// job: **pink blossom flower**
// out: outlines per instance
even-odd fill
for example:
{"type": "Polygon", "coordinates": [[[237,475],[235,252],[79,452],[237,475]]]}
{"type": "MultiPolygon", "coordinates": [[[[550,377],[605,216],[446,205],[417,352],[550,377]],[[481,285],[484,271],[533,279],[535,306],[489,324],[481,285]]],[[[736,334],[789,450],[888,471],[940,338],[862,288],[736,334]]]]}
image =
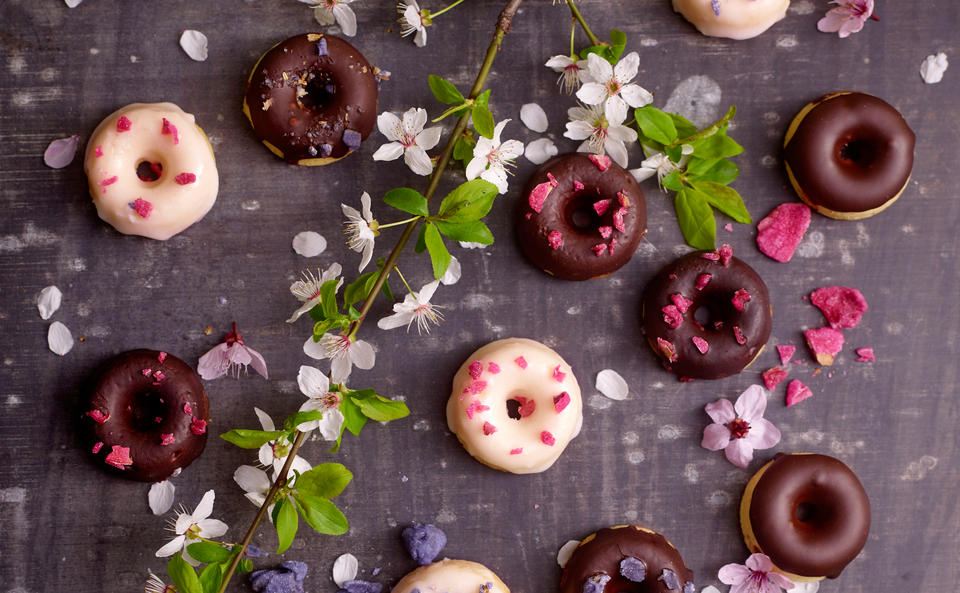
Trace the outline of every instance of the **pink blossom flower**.
{"type": "Polygon", "coordinates": [[[224,376],[234,368],[238,377],[241,365],[245,369],[247,365],[251,365],[255,371],[265,378],[269,378],[264,358],[256,351],[245,345],[241,335],[236,330],[236,323],[233,323],[233,331],[227,334],[223,343],[217,345],[199,358],[198,372],[204,380],[212,380],[224,376]]]}
{"type": "Polygon", "coordinates": [[[819,32],[838,32],[840,38],[846,38],[852,33],[859,32],[863,27],[866,20],[872,16],[874,7],[874,0],[831,0],[831,4],[837,4],[835,8],[830,9],[817,25],[819,32]]]}
{"type": "Polygon", "coordinates": [[[772,563],[769,557],[763,554],[756,553],[751,555],[746,561],[745,566],[733,563],[725,565],[718,571],[718,578],[722,583],[731,585],[730,593],[780,593],[782,589],[789,590],[794,589],[794,583],[782,574],[774,572],[772,563]]]}
{"type": "Polygon", "coordinates": [[[729,400],[721,399],[706,405],[704,409],[714,422],[705,428],[701,446],[712,451],[724,449],[728,461],[740,467],[746,467],[752,459],[754,449],[767,449],[776,445],[781,439],[781,432],[770,422],[762,417],[767,403],[766,394],[760,385],[752,385],[739,396],[735,404],[731,405],[729,400]]]}

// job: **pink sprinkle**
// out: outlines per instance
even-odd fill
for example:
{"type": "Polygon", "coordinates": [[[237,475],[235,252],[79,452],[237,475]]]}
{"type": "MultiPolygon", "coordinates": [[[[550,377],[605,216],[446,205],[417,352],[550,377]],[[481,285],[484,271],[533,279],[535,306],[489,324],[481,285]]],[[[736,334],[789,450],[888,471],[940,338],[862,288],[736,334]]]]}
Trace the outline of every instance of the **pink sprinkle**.
{"type": "Polygon", "coordinates": [[[158,370],[153,373],[153,375],[156,381],[161,381],[165,379],[165,375],[162,371],[158,370]]]}
{"type": "Polygon", "coordinates": [[[95,454],[99,453],[102,448],[105,444],[102,442],[98,442],[93,445],[92,449],[92,453],[95,454]]]}
{"type": "Polygon", "coordinates": [[[193,417],[190,427],[191,432],[196,435],[201,435],[205,433],[207,429],[207,425],[206,421],[200,418],[193,417]]]}
{"type": "Polygon", "coordinates": [[[153,373],[152,369],[146,368],[145,368],[141,370],[142,375],[145,376],[149,376],[153,373]]]}
{"type": "Polygon", "coordinates": [[[733,248],[728,244],[723,244],[718,251],[719,257],[721,262],[724,267],[728,266],[733,256],[733,248]]]}
{"type": "Polygon", "coordinates": [[[733,330],[735,338],[738,344],[743,345],[746,343],[746,338],[742,332],[739,326],[733,326],[733,330]]]}
{"type": "Polygon", "coordinates": [[[719,250],[714,250],[716,251],[702,253],[701,258],[711,261],[719,261],[720,259],[719,250]]]}
{"type": "Polygon", "coordinates": [[[479,379],[482,374],[483,370],[483,364],[478,360],[474,360],[469,367],[469,373],[471,377],[475,380],[479,379]]]}
{"type": "Polygon", "coordinates": [[[610,255],[613,255],[617,242],[615,238],[611,238],[609,246],[609,251],[610,255]]]}
{"type": "Polygon", "coordinates": [[[108,453],[104,462],[121,470],[125,469],[125,466],[132,465],[133,461],[130,455],[130,448],[118,445],[114,445],[110,453],[108,453]]]}
{"type": "Polygon", "coordinates": [[[193,416],[192,415],[192,410],[191,406],[189,402],[188,402],[184,404],[183,409],[185,414],[193,416]]]}
{"type": "Polygon", "coordinates": [[[537,185],[531,192],[528,198],[529,205],[535,212],[540,213],[547,197],[553,189],[553,185],[548,182],[544,182],[537,185]]]}
{"type": "Polygon", "coordinates": [[[564,391],[558,395],[553,398],[554,405],[556,413],[561,413],[570,403],[571,400],[568,392],[564,391]]]}
{"type": "Polygon", "coordinates": [[[603,243],[591,247],[591,249],[595,254],[596,256],[600,257],[605,253],[607,249],[607,245],[603,243]]]}
{"type": "Polygon", "coordinates": [[[100,181],[99,184],[102,187],[106,187],[115,183],[118,181],[118,176],[113,176],[113,177],[100,181]]]}
{"type": "Polygon", "coordinates": [[[709,351],[709,346],[708,342],[704,339],[698,336],[695,336],[691,338],[694,344],[698,350],[701,354],[705,354],[709,351]]]}
{"type": "Polygon", "coordinates": [[[501,370],[500,366],[496,363],[492,361],[488,363],[488,371],[492,374],[498,374],[502,371],[501,370]]]}
{"type": "Polygon", "coordinates": [[[855,352],[858,356],[857,362],[875,362],[875,358],[874,351],[872,347],[863,347],[855,350],[855,352]]]}
{"type": "Polygon", "coordinates": [[[793,202],[782,204],[775,209],[758,223],[757,245],[760,251],[776,261],[785,263],[791,260],[811,221],[811,210],[806,204],[793,202]]]}
{"type": "Polygon", "coordinates": [[[88,416],[98,423],[102,424],[109,420],[111,414],[107,413],[105,414],[98,409],[94,409],[87,412],[86,415],[88,416]]]}
{"type": "Polygon", "coordinates": [[[554,446],[556,441],[554,436],[548,431],[542,431],[540,436],[543,443],[549,446],[554,446]]]}
{"type": "Polygon", "coordinates": [[[153,209],[152,203],[143,199],[138,197],[135,201],[131,203],[131,207],[136,211],[138,215],[145,219],[149,218],[150,215],[153,209]]]}
{"type": "Polygon", "coordinates": [[[184,185],[196,182],[196,175],[193,173],[189,173],[185,172],[180,174],[175,177],[175,181],[177,184],[184,185]]]}
{"type": "Polygon", "coordinates": [[[792,345],[777,345],[776,348],[781,360],[781,365],[787,365],[795,353],[796,347],[792,345]]]}
{"type": "Polygon", "coordinates": [[[474,414],[478,414],[489,410],[490,408],[482,403],[480,399],[474,399],[466,409],[466,414],[469,419],[473,419],[474,414]]]}
{"type": "Polygon", "coordinates": [[[788,384],[787,390],[786,403],[787,407],[792,406],[812,396],[813,394],[809,387],[808,387],[799,380],[795,379],[788,384]]]}
{"type": "Polygon", "coordinates": [[[553,187],[558,187],[559,185],[555,177],[552,173],[548,172],[547,175],[549,182],[553,187]]]}
{"type": "Polygon", "coordinates": [[[103,156],[103,153],[102,146],[99,145],[95,147],[95,157],[99,157],[98,158],[103,156]]]}
{"type": "Polygon", "coordinates": [[[611,236],[613,231],[613,227],[609,226],[601,226],[597,229],[601,235],[603,239],[607,239],[611,236]]]}
{"type": "Polygon", "coordinates": [[[521,448],[515,448],[510,450],[510,455],[518,455],[522,453],[523,449],[521,448]]]}
{"type": "Polygon", "coordinates": [[[614,226],[617,230],[621,232],[625,232],[624,216],[629,213],[628,208],[624,207],[620,207],[613,215],[614,226]]]}
{"type": "Polygon", "coordinates": [[[484,435],[488,436],[497,432],[497,428],[492,424],[485,421],[482,428],[484,435]]]}
{"type": "Polygon", "coordinates": [[[781,382],[787,378],[788,374],[787,370],[778,366],[766,370],[762,374],[763,381],[767,389],[771,391],[777,387],[781,382]]]}
{"type": "Polygon", "coordinates": [[[704,273],[699,275],[696,281],[695,286],[696,290],[702,290],[710,281],[713,275],[706,273],[704,273]]]}
{"type": "Polygon", "coordinates": [[[664,322],[672,329],[679,327],[683,321],[683,317],[676,305],[667,305],[662,308],[663,318],[664,322]]]}
{"type": "Polygon", "coordinates": [[[679,293],[675,293],[670,296],[671,300],[681,314],[685,314],[689,309],[689,307],[693,304],[692,300],[688,299],[679,293]]]}
{"type": "Polygon", "coordinates": [[[463,393],[467,393],[475,395],[482,393],[486,388],[487,384],[486,381],[478,380],[473,380],[471,384],[464,388],[463,393]]]}
{"type": "Polygon", "coordinates": [[[744,289],[740,289],[735,292],[731,302],[737,311],[743,311],[746,303],[750,301],[752,297],[749,292],[744,289]]]}
{"type": "Polygon", "coordinates": [[[551,248],[555,250],[562,247],[563,243],[562,233],[558,230],[550,231],[547,237],[548,242],[551,248]]]}
{"type": "Polygon", "coordinates": [[[159,362],[162,363],[164,362],[168,355],[166,352],[161,351],[160,353],[159,351],[158,358],[157,356],[159,362]]]}
{"type": "Polygon", "coordinates": [[[172,124],[165,118],[163,118],[162,123],[162,128],[161,133],[164,135],[172,135],[175,145],[179,145],[179,137],[177,128],[172,124]]]}
{"type": "Polygon", "coordinates": [[[132,125],[131,121],[128,117],[124,116],[120,116],[117,121],[116,128],[118,132],[125,132],[130,130],[132,125]]]}
{"type": "Polygon", "coordinates": [[[518,356],[514,361],[520,368],[525,369],[527,368],[527,363],[524,357],[522,356],[518,356]]]}
{"type": "Polygon", "coordinates": [[[584,184],[578,180],[574,180],[573,184],[574,190],[575,191],[580,191],[584,189],[584,184]]]}
{"type": "Polygon", "coordinates": [[[601,172],[606,171],[610,167],[611,163],[611,159],[609,156],[605,155],[589,154],[588,157],[597,167],[601,172]]]}
{"type": "Polygon", "coordinates": [[[162,433],[161,436],[161,445],[165,446],[175,443],[175,438],[173,433],[162,433]]]}
{"type": "Polygon", "coordinates": [[[725,230],[729,232],[733,232],[733,228],[732,223],[727,223],[724,227],[725,230]]]}
{"type": "Polygon", "coordinates": [[[852,328],[857,326],[861,320],[863,315],[868,309],[867,301],[859,290],[853,288],[838,286],[829,286],[815,290],[810,296],[810,302],[821,310],[832,328],[837,329],[852,328]]]}
{"type": "Polygon", "coordinates": [[[678,359],[675,346],[670,342],[658,337],[657,340],[658,347],[662,355],[670,362],[676,362],[678,359]]]}
{"type": "Polygon", "coordinates": [[[553,378],[558,382],[563,382],[566,376],[566,373],[560,370],[560,365],[557,365],[553,371],[553,378]]]}
{"type": "Polygon", "coordinates": [[[618,201],[621,206],[628,207],[630,204],[629,198],[626,195],[624,191],[617,191],[617,197],[618,201]]]}
{"type": "Polygon", "coordinates": [[[669,273],[668,278],[671,280],[675,280],[677,279],[677,275],[673,273],[669,273]]]}
{"type": "Polygon", "coordinates": [[[606,213],[612,202],[612,199],[603,199],[593,203],[593,208],[598,216],[602,216],[606,213]]]}

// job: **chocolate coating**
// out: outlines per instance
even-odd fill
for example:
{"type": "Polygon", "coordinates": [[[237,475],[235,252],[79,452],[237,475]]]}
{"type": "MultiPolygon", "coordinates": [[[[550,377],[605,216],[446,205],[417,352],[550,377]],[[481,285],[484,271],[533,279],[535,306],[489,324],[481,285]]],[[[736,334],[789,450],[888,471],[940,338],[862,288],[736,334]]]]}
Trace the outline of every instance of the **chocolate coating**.
{"type": "Polygon", "coordinates": [[[703,258],[707,251],[697,251],[686,255],[666,265],[645,288],[642,305],[645,334],[650,345],[662,360],[666,368],[683,378],[704,379],[718,379],[739,373],[754,360],[766,344],[772,328],[772,314],[768,288],[757,273],[742,260],[731,256],[728,265],[703,258]],[[676,293],[692,301],[680,324],[674,329],[665,321],[663,308],[674,304],[671,298],[676,293]],[[743,311],[737,310],[733,303],[735,293],[742,288],[750,295],[750,300],[742,305],[743,311]],[[676,360],[670,360],[657,338],[672,345],[676,360]],[[697,281],[701,274],[710,274],[710,280],[701,290],[696,289],[697,281]],[[705,340],[709,346],[703,355],[694,342],[695,337],[705,340]],[[704,309],[700,317],[707,322],[702,324],[696,318],[699,309],[704,309]],[[745,343],[738,343],[736,329],[737,327],[745,343]]]}
{"type": "Polygon", "coordinates": [[[870,523],[870,505],[866,492],[855,474],[842,462],[832,457],[815,454],[778,454],[759,479],[752,493],[749,515],[753,533],[762,551],[780,569],[800,576],[836,578],[847,564],[859,554],[867,539],[870,523]]]}
{"type": "Polygon", "coordinates": [[[564,568],[559,587],[560,593],[583,593],[584,581],[593,576],[605,574],[612,577],[603,589],[603,593],[663,593],[670,591],[661,577],[665,568],[675,572],[682,590],[689,590],[693,585],[684,589],[685,584],[693,582],[693,573],[686,567],[680,554],[672,544],[660,534],[631,525],[600,529],[576,549],[564,568]],[[620,575],[620,563],[629,556],[644,562],[646,575],[643,581],[637,584],[620,575]]]}
{"type": "Polygon", "coordinates": [[[605,157],[599,157],[601,163],[609,163],[604,170],[583,152],[557,156],[540,166],[529,180],[517,208],[517,233],[521,248],[531,263],[552,275],[565,280],[585,280],[612,273],[630,260],[647,230],[645,197],[632,175],[605,157]],[[532,206],[530,196],[539,186],[541,191],[551,187],[538,213],[532,206]],[[593,204],[608,200],[609,204],[603,214],[598,214],[593,204]],[[605,239],[601,229],[609,233],[605,239]],[[556,237],[563,243],[557,246],[556,237]],[[556,233],[551,244],[551,233],[556,233]]]}
{"type": "Polygon", "coordinates": [[[885,101],[864,93],[852,92],[831,94],[818,99],[806,114],[801,113],[792,126],[796,131],[785,140],[784,157],[789,171],[796,183],[801,197],[812,204],[840,213],[857,213],[873,210],[896,198],[904,187],[911,173],[914,155],[915,135],[899,112],[885,101]]]}
{"type": "Polygon", "coordinates": [[[209,404],[199,377],[193,369],[180,359],[168,354],[161,363],[159,351],[140,349],[122,353],[106,361],[94,375],[82,419],[91,450],[98,443],[103,443],[94,455],[103,467],[124,477],[140,481],[155,482],[168,478],[176,469],[185,467],[203,452],[207,438],[206,424],[209,420],[209,404]],[[114,446],[128,447],[133,463],[121,469],[104,462],[114,446]],[[195,418],[205,422],[202,434],[196,434],[190,427],[195,418]],[[162,435],[172,435],[173,441],[167,445],[162,445],[162,435]],[[105,421],[99,423],[95,418],[97,411],[105,421]],[[154,375],[156,371],[162,372],[161,379],[154,375]],[[145,375],[144,369],[152,371],[145,375]]]}
{"type": "Polygon", "coordinates": [[[244,100],[244,109],[257,136],[288,162],[296,164],[324,164],[340,158],[357,148],[360,142],[370,134],[376,122],[378,93],[376,72],[361,53],[346,41],[335,36],[316,34],[301,34],[279,43],[264,54],[252,70],[244,100]]]}

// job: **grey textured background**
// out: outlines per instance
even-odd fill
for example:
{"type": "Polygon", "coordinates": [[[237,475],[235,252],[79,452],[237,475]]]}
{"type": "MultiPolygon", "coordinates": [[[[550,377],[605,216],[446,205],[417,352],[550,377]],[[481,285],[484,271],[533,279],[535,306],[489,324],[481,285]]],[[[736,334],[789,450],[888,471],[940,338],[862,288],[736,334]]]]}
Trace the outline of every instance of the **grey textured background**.
{"type": "MultiPolygon", "coordinates": [[[[914,176],[901,200],[882,215],[858,223],[815,218],[794,262],[779,265],[756,251],[754,225],[717,233],[761,273],[771,288],[775,313],[771,347],[748,371],[723,381],[681,384],[659,367],[640,334],[637,300],[648,278],[683,249],[669,198],[647,182],[650,233],[633,260],[612,277],[580,284],[557,282],[528,265],[517,250],[509,218],[521,184],[533,166],[521,159],[509,194],[501,199],[489,220],[498,242],[484,251],[454,250],[464,265],[463,280],[436,293],[449,321],[428,336],[380,331],[370,322],[361,333],[379,349],[376,368],[353,374],[351,384],[406,398],[414,414],[388,426],[371,426],[333,457],[316,441],[302,451],[311,462],[338,460],[354,470],[355,480],[339,500],[351,522],[350,534],[337,538],[303,532],[285,558],[309,561],[308,591],[334,591],[329,568],[339,553],[354,552],[366,574],[379,566],[379,581],[392,583],[413,566],[398,541],[399,528],[412,520],[436,522],[450,535],[445,554],[487,563],[518,593],[550,590],[558,580],[555,552],[564,542],[611,524],[635,522],[663,532],[677,545],[702,586],[712,583],[721,564],[745,559],[735,509],[747,477],[775,451],[813,451],[835,455],[855,468],[872,498],[874,522],[866,549],[837,581],[822,584],[822,592],[952,591],[960,580],[960,536],[957,377],[960,323],[956,231],[960,209],[953,175],[960,152],[960,58],[956,44],[960,18],[950,0],[913,3],[878,1],[879,20],[845,41],[815,30],[826,1],[795,0],[786,19],[755,40],[736,42],[704,38],[671,10],[668,2],[590,0],[582,8],[598,34],[616,25],[642,57],[639,82],[655,93],[657,106],[690,104],[711,118],[733,103],[740,109],[732,135],[746,147],[738,187],[756,220],[792,196],[781,167],[779,146],[788,121],[808,101],[830,90],[855,89],[877,94],[899,108],[918,135],[914,176]],[[534,477],[500,474],[473,461],[446,430],[443,411],[452,374],[468,354],[491,339],[528,336],[552,345],[572,364],[585,393],[584,430],[552,469],[534,477]],[[799,346],[791,377],[806,381],[817,395],[792,409],[783,407],[783,385],[772,395],[767,415],[785,434],[781,444],[743,471],[699,447],[705,402],[734,397],[776,362],[774,343],[799,346]],[[819,374],[802,344],[801,329],[822,324],[821,314],[801,297],[830,283],[859,287],[871,305],[834,367],[819,374]],[[615,403],[596,394],[592,384],[601,368],[616,368],[630,383],[630,399],[615,403]],[[917,73],[923,57],[939,50],[956,62],[939,85],[925,86],[917,73]],[[852,349],[874,346],[877,364],[856,363],[852,349]]],[[[239,109],[244,82],[256,58],[279,39],[316,28],[309,9],[298,2],[87,1],[71,11],[58,0],[4,0],[0,5],[0,196],[0,459],[0,589],[7,591],[139,591],[148,568],[161,572],[166,564],[152,555],[169,536],[146,506],[147,485],[113,478],[94,466],[75,438],[76,399],[81,381],[99,361],[119,351],[142,346],[167,350],[191,362],[219,341],[233,320],[270,365],[270,382],[254,376],[208,382],[214,432],[256,425],[253,404],[280,418],[302,403],[295,381],[310,323],[283,323],[297,304],[286,289],[299,270],[341,261],[351,277],[359,259],[340,243],[340,201],[356,205],[363,189],[377,197],[395,185],[425,186],[400,163],[374,164],[370,156],[383,139],[375,133],[355,155],[331,167],[297,168],[278,161],[256,141],[239,109]],[[59,172],[45,167],[40,157],[49,140],[77,133],[85,139],[104,116],[128,102],[172,100],[196,115],[215,147],[221,179],[219,200],[203,222],[165,243],[120,235],[98,220],[88,195],[80,158],[59,172]],[[86,339],[61,360],[46,349],[46,328],[35,308],[36,294],[49,283],[64,290],[64,306],[54,317],[86,339]],[[304,259],[289,249],[292,235],[307,228],[324,234],[331,246],[317,259],[304,259]],[[184,28],[200,29],[210,38],[210,60],[196,64],[183,54],[176,41],[184,28]]],[[[424,50],[399,37],[390,1],[356,1],[361,31],[353,41],[371,60],[394,73],[381,92],[381,111],[419,105],[440,113],[425,84],[427,73],[440,73],[464,88],[472,81],[502,2],[473,0],[436,21],[424,50]]],[[[550,114],[550,135],[564,151],[575,146],[561,136],[570,98],[556,93],[555,75],[541,64],[567,47],[569,18],[563,5],[527,0],[489,80],[496,118],[513,117],[505,136],[529,141],[537,137],[518,122],[519,105],[536,100],[550,114]]],[[[218,491],[214,515],[232,525],[227,537],[239,539],[255,512],[230,478],[235,467],[252,461],[252,454],[212,438],[204,455],[175,480],[178,500],[192,508],[209,487],[218,491]]],[[[428,280],[428,263],[410,253],[401,266],[416,287],[428,280]]],[[[255,540],[266,549],[275,546],[271,528],[255,540]]],[[[376,253],[385,255],[396,235],[387,232],[376,253]]],[[[386,207],[374,205],[382,222],[395,219],[386,207]]],[[[380,300],[370,321],[389,310],[380,300]]]]}

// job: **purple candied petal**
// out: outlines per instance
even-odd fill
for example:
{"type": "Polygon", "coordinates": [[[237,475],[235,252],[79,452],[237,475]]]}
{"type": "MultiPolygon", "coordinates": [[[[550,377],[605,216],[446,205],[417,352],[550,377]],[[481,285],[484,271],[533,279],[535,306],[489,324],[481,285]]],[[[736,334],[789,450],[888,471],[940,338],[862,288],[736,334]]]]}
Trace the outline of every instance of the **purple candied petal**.
{"type": "Polygon", "coordinates": [[[696,593],[696,591],[695,584],[691,581],[687,581],[686,583],[685,581],[682,591],[682,593],[696,593]]]}
{"type": "Polygon", "coordinates": [[[446,544],[447,540],[445,533],[434,525],[414,523],[402,530],[401,537],[408,552],[413,560],[422,566],[430,564],[437,556],[446,544]]]}
{"type": "Polygon", "coordinates": [[[716,16],[720,16],[720,0],[711,0],[711,6],[716,16]]]}
{"type": "Polygon", "coordinates": [[[667,568],[663,569],[661,576],[657,579],[663,582],[665,587],[669,590],[681,590],[681,585],[675,572],[667,568]]]}
{"type": "Polygon", "coordinates": [[[277,568],[254,571],[250,577],[251,586],[256,593],[304,593],[303,583],[307,570],[307,566],[304,562],[290,561],[285,561],[277,568]]]}
{"type": "Polygon", "coordinates": [[[46,149],[43,156],[45,165],[55,169],[64,168],[72,162],[76,153],[79,140],[79,135],[74,135],[70,137],[58,139],[51,142],[46,149]]]}
{"type": "Polygon", "coordinates": [[[350,580],[343,583],[343,588],[349,593],[381,593],[383,586],[381,583],[377,583],[361,580],[350,580]]]}
{"type": "Polygon", "coordinates": [[[303,582],[306,576],[308,567],[306,563],[298,561],[283,561],[280,566],[288,570],[293,573],[297,581],[301,583],[303,582]]]}
{"type": "Polygon", "coordinates": [[[361,134],[353,130],[347,129],[343,132],[342,139],[343,143],[351,150],[355,150],[359,148],[362,138],[361,134]]]}
{"type": "Polygon", "coordinates": [[[480,585],[479,589],[479,593],[491,593],[494,591],[492,582],[488,582],[480,585]]]}
{"type": "Polygon", "coordinates": [[[324,38],[322,38],[317,42],[318,56],[326,56],[330,53],[328,51],[327,40],[324,38]]]}
{"type": "Polygon", "coordinates": [[[264,552],[258,547],[251,544],[247,546],[246,555],[251,558],[255,558],[266,557],[270,555],[264,552]]]}
{"type": "Polygon", "coordinates": [[[622,576],[631,582],[640,583],[645,579],[646,566],[644,562],[634,557],[630,557],[628,556],[621,561],[619,567],[619,571],[622,576]]]}
{"type": "Polygon", "coordinates": [[[583,586],[582,593],[602,593],[606,585],[611,579],[610,575],[602,574],[595,575],[585,580],[583,586]]]}
{"type": "Polygon", "coordinates": [[[325,158],[331,156],[333,147],[329,144],[325,143],[320,145],[320,156],[325,158]]]}

